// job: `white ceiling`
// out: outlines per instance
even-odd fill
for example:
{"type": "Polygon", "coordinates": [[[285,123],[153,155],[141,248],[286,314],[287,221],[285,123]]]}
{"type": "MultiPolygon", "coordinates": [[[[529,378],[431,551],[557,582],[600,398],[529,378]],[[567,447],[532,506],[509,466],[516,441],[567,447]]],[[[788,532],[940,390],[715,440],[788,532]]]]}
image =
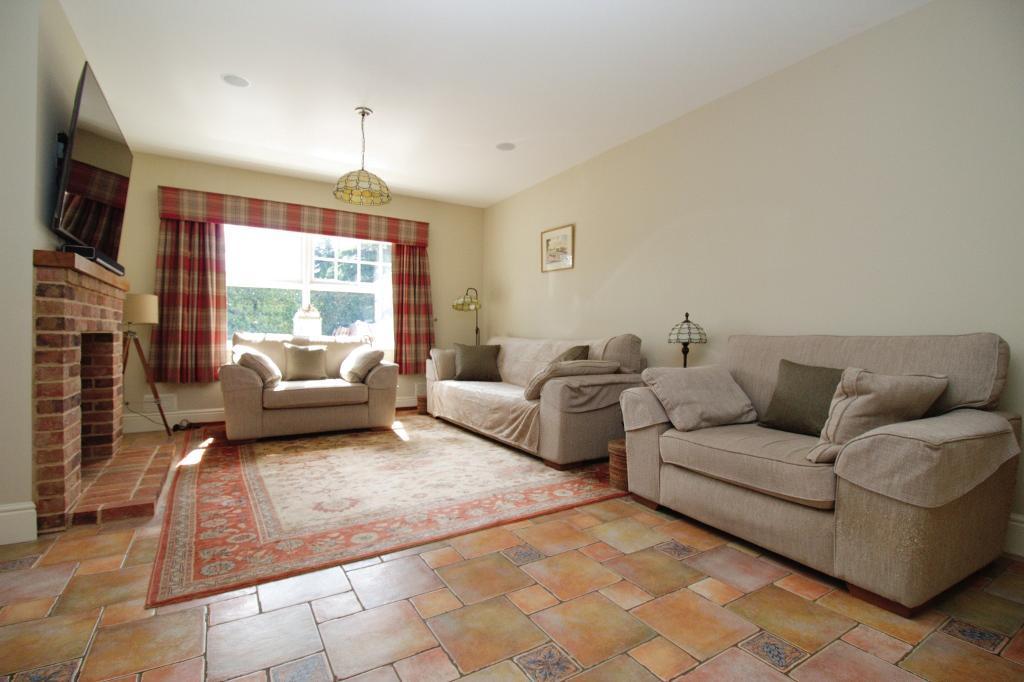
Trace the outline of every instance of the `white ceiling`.
{"type": "Polygon", "coordinates": [[[359,166],[358,104],[376,110],[367,122],[367,168],[383,176],[394,192],[485,207],[702,105],[919,5],[926,0],[379,0],[372,2],[335,0],[61,0],[71,24],[133,149],[324,180],[327,194],[338,175],[359,166]],[[228,87],[220,78],[230,72],[252,81],[248,89],[228,87]],[[497,151],[495,145],[508,140],[519,146],[514,152],[497,151]]]}

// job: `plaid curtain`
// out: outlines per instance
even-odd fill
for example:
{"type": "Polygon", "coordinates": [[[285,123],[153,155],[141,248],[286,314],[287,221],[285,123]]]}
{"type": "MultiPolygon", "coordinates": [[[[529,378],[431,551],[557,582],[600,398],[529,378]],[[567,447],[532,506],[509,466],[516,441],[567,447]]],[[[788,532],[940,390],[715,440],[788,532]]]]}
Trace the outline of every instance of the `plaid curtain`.
{"type": "Polygon", "coordinates": [[[226,287],[223,224],[162,218],[157,260],[156,290],[160,303],[160,324],[154,329],[151,345],[151,359],[156,381],[179,383],[203,383],[217,380],[220,366],[226,361],[227,324],[226,315],[226,287]]]}
{"type": "Polygon", "coordinates": [[[392,258],[392,268],[395,344],[395,362],[399,365],[401,374],[425,374],[425,363],[434,340],[429,268],[427,249],[423,247],[394,244],[392,258]]]}

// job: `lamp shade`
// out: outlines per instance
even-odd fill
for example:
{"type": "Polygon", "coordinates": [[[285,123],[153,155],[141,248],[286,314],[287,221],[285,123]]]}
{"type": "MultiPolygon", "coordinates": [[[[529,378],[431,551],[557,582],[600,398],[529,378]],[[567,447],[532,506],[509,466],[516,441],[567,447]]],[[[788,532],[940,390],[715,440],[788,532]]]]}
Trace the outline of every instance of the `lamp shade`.
{"type": "Polygon", "coordinates": [[[155,325],[159,323],[159,313],[158,296],[154,294],[136,294],[128,293],[124,305],[123,318],[124,322],[130,324],[142,324],[155,325]]]}
{"type": "Polygon", "coordinates": [[[463,295],[456,298],[452,305],[453,310],[466,312],[469,311],[479,311],[482,307],[477,289],[470,287],[463,295]]]}
{"type": "Polygon", "coordinates": [[[704,329],[698,324],[690,320],[687,312],[683,321],[677,324],[671,329],[668,339],[668,343],[680,343],[687,344],[691,343],[700,344],[707,343],[707,335],[704,329]]]}

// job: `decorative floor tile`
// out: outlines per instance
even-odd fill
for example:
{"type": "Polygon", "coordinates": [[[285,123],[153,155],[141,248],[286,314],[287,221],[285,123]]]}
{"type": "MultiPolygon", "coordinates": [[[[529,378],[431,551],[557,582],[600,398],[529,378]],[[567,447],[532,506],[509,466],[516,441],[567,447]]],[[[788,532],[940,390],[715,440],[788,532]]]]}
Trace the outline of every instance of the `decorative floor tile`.
{"type": "Polygon", "coordinates": [[[786,571],[768,563],[757,559],[732,547],[718,547],[686,560],[686,563],[715,578],[745,592],[751,592],[771,583],[786,575],[786,571]]]}
{"type": "Polygon", "coordinates": [[[72,562],[43,568],[25,569],[11,571],[0,573],[0,605],[13,602],[31,600],[46,597],[53,597],[61,593],[74,573],[76,567],[72,562]]]}
{"type": "Polygon", "coordinates": [[[459,608],[463,605],[455,595],[447,588],[442,589],[416,596],[410,600],[413,605],[422,618],[426,619],[459,608]]]}
{"type": "Polygon", "coordinates": [[[667,640],[661,637],[657,637],[633,649],[628,654],[662,680],[670,680],[697,665],[697,661],[682,650],[667,640]]]}
{"type": "Polygon", "coordinates": [[[409,603],[401,601],[322,623],[319,628],[330,664],[336,676],[343,678],[371,670],[437,646],[437,642],[409,603]]]}
{"type": "Polygon", "coordinates": [[[801,682],[834,682],[838,680],[875,680],[891,682],[919,682],[916,678],[905,671],[842,641],[836,641],[798,666],[789,673],[792,678],[801,682]]]}
{"type": "Polygon", "coordinates": [[[705,660],[755,633],[758,628],[744,619],[688,590],[680,590],[637,607],[632,613],[689,654],[700,660],[705,660]]]}
{"type": "Polygon", "coordinates": [[[495,552],[521,544],[522,540],[515,534],[504,528],[499,527],[476,532],[451,539],[450,543],[465,559],[470,559],[490,553],[495,552]]]}
{"type": "MultiPolygon", "coordinates": [[[[264,612],[298,604],[314,599],[351,590],[345,571],[339,567],[303,574],[259,585],[257,590],[261,607],[264,612]]],[[[394,562],[391,566],[401,562],[394,562]]]]}
{"type": "Polygon", "coordinates": [[[321,640],[309,606],[304,603],[256,616],[241,619],[210,627],[207,639],[207,652],[208,680],[216,682],[270,667],[314,653],[322,648],[321,640]]]}
{"type": "Polygon", "coordinates": [[[1018,603],[1024,604],[1024,573],[1008,570],[1001,575],[994,578],[992,581],[985,589],[986,592],[1018,603]]]}
{"type": "Polygon", "coordinates": [[[75,679],[75,675],[80,667],[81,660],[74,660],[43,667],[29,671],[19,673],[12,678],[12,682],[71,682],[75,679]]]}
{"type": "Polygon", "coordinates": [[[427,624],[462,673],[468,673],[494,664],[504,659],[537,647],[549,638],[541,630],[503,596],[492,599],[428,619],[427,624]]]}
{"type": "Polygon", "coordinates": [[[941,628],[942,632],[965,641],[993,653],[997,653],[1008,639],[999,633],[955,619],[952,619],[941,628]]]}
{"type": "Polygon", "coordinates": [[[478,671],[462,678],[463,682],[528,682],[526,675],[510,660],[506,660],[492,666],[478,671]]]}
{"type": "Polygon", "coordinates": [[[182,661],[204,654],[203,624],[204,612],[198,608],[177,613],[138,620],[111,627],[100,627],[86,658],[80,678],[81,682],[93,682],[182,661]]]}
{"type": "Polygon", "coordinates": [[[727,608],[772,633],[808,652],[814,653],[858,624],[853,620],[773,585],[769,585],[729,604],[727,608]]]}
{"type": "Polygon", "coordinates": [[[654,546],[654,548],[669,556],[674,559],[680,560],[698,553],[696,548],[683,544],[675,540],[668,541],[654,546]]]}
{"type": "Polygon", "coordinates": [[[654,597],[626,580],[622,580],[607,587],[601,589],[600,593],[613,601],[621,608],[625,610],[629,610],[640,604],[645,603],[654,597]]]}
{"type": "Polygon", "coordinates": [[[508,599],[520,609],[523,613],[528,615],[557,604],[559,601],[540,585],[532,585],[532,586],[512,592],[507,595],[508,599]]]}
{"type": "Polygon", "coordinates": [[[804,652],[772,634],[765,632],[761,632],[750,639],[740,643],[739,647],[755,656],[763,661],[784,672],[808,656],[804,652]]]}
{"type": "Polygon", "coordinates": [[[805,576],[794,573],[775,581],[775,585],[779,587],[809,600],[816,600],[833,589],[829,586],[805,576]]]}
{"type": "Polygon", "coordinates": [[[525,565],[521,568],[561,600],[565,601],[612,584],[619,581],[620,577],[597,562],[573,550],[541,561],[525,565]]]}
{"type": "Polygon", "coordinates": [[[912,673],[930,680],[975,680],[988,682],[1020,680],[1024,677],[1024,667],[998,656],[986,652],[959,639],[937,632],[929,637],[909,654],[899,665],[912,673]]]}
{"type": "Polygon", "coordinates": [[[518,529],[514,532],[527,543],[548,556],[553,556],[572,549],[576,549],[593,543],[594,539],[566,521],[559,520],[530,526],[518,529]]]}
{"type": "Polygon", "coordinates": [[[654,549],[649,549],[612,559],[603,564],[631,582],[635,584],[654,596],[664,595],[687,586],[704,577],[702,573],[683,562],[677,561],[654,549]]]}
{"type": "Polygon", "coordinates": [[[816,603],[878,630],[911,644],[917,644],[945,620],[945,615],[933,610],[926,611],[908,619],[858,599],[843,590],[837,589],[819,599],[816,603]]]}
{"type": "Polygon", "coordinates": [[[411,556],[348,572],[347,577],[364,607],[368,609],[434,590],[444,586],[434,573],[419,556],[411,556]]]}
{"type": "Polygon", "coordinates": [[[687,682],[787,682],[788,678],[781,673],[749,654],[736,648],[731,648],[692,671],[683,678],[687,682]]]}
{"type": "Polygon", "coordinates": [[[462,561],[465,558],[452,547],[444,547],[424,553],[420,555],[423,560],[429,567],[434,569],[462,561]]]}
{"type": "Polygon", "coordinates": [[[975,589],[967,589],[962,591],[952,593],[937,604],[936,608],[961,620],[1011,636],[1024,625],[1024,605],[975,589]]]}
{"type": "Polygon", "coordinates": [[[694,547],[702,552],[726,543],[726,539],[710,531],[686,521],[679,520],[657,527],[660,532],[686,545],[694,547]]]}
{"type": "Polygon", "coordinates": [[[526,573],[499,553],[493,553],[438,569],[437,573],[460,600],[466,604],[472,604],[531,585],[534,581],[526,573]]]}
{"type": "Polygon", "coordinates": [[[0,627],[0,675],[32,669],[82,657],[85,652],[100,614],[97,610],[62,616],[53,616],[43,619],[0,627]]]}
{"type": "Polygon", "coordinates": [[[709,577],[698,581],[688,586],[689,589],[719,605],[723,605],[733,601],[743,596],[743,592],[733,587],[714,578],[709,577]]]}
{"type": "Polygon", "coordinates": [[[271,682],[333,682],[334,677],[331,672],[325,655],[321,652],[307,657],[271,668],[270,673],[271,682]]]}
{"type": "Polygon", "coordinates": [[[43,618],[48,614],[55,600],[52,596],[37,599],[15,602],[0,608],[0,626],[8,625],[43,618]]]}
{"type": "Polygon", "coordinates": [[[535,548],[526,544],[522,544],[501,551],[501,554],[517,566],[536,561],[546,558],[547,555],[535,548]]]}
{"type": "Polygon", "coordinates": [[[622,556],[621,552],[603,542],[596,542],[596,543],[580,548],[580,552],[586,556],[599,562],[603,562],[609,559],[622,556]]]}
{"type": "Polygon", "coordinates": [[[624,518],[608,522],[588,529],[587,533],[624,553],[635,552],[666,541],[668,536],[631,518],[624,518]]]}
{"type": "Polygon", "coordinates": [[[549,643],[518,656],[514,660],[525,673],[529,679],[535,682],[556,682],[563,680],[582,670],[571,658],[555,645],[549,643]]]}
{"type": "Polygon", "coordinates": [[[55,605],[53,613],[57,615],[88,610],[101,606],[145,598],[149,581],[151,569],[147,564],[134,567],[84,576],[75,576],[69,583],[55,605]]]}
{"type": "Polygon", "coordinates": [[[208,608],[210,626],[255,615],[261,612],[257,595],[249,594],[213,603],[208,608]]]}
{"type": "Polygon", "coordinates": [[[531,618],[556,642],[586,668],[613,656],[624,652],[653,637],[655,633],[645,624],[619,607],[601,594],[591,593],[535,614],[531,618]]]}
{"type": "Polygon", "coordinates": [[[203,682],[205,678],[205,659],[201,656],[184,661],[150,670],[142,674],[142,682],[203,682]]]}
{"type": "Polygon", "coordinates": [[[435,648],[394,663],[394,668],[402,682],[448,682],[459,678],[459,673],[441,648],[435,648]]]}
{"type": "Polygon", "coordinates": [[[909,644],[864,625],[858,625],[857,627],[843,635],[842,640],[885,661],[895,663],[902,659],[912,648],[909,644]]]}

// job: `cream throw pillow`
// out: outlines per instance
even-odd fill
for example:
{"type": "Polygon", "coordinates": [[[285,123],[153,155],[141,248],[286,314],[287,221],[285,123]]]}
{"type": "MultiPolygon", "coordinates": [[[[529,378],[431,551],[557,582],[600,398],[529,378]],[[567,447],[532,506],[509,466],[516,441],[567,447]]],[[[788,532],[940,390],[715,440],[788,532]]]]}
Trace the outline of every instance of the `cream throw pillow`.
{"type": "Polygon", "coordinates": [[[381,363],[384,357],[384,352],[380,350],[374,350],[368,344],[356,348],[347,355],[340,366],[340,374],[341,378],[352,383],[363,383],[371,370],[381,363]]]}
{"type": "Polygon", "coordinates": [[[750,400],[725,368],[717,366],[705,366],[694,368],[649,368],[643,371],[642,378],[662,404],[673,426],[680,431],[691,431],[710,427],[753,422],[757,420],[757,413],[750,400]]]}
{"type": "Polygon", "coordinates": [[[326,346],[304,346],[285,343],[286,361],[285,380],[304,380],[323,379],[327,378],[326,371],[326,346]]]}
{"type": "Polygon", "coordinates": [[[921,418],[947,388],[949,378],[938,375],[894,375],[876,374],[860,368],[848,368],[843,371],[842,377],[833,397],[819,443],[808,453],[807,460],[818,463],[834,462],[842,446],[855,437],[882,426],[921,418]]]}
{"type": "Polygon", "coordinates": [[[277,385],[282,380],[282,372],[269,356],[252,348],[244,346],[234,346],[233,351],[235,363],[254,371],[259,375],[265,387],[269,388],[277,385]]]}
{"type": "Polygon", "coordinates": [[[536,374],[529,382],[524,391],[524,397],[528,400],[534,400],[539,399],[544,385],[553,378],[571,376],[613,374],[619,370],[619,362],[592,360],[573,360],[571,361],[553,361],[545,368],[536,374]]]}

